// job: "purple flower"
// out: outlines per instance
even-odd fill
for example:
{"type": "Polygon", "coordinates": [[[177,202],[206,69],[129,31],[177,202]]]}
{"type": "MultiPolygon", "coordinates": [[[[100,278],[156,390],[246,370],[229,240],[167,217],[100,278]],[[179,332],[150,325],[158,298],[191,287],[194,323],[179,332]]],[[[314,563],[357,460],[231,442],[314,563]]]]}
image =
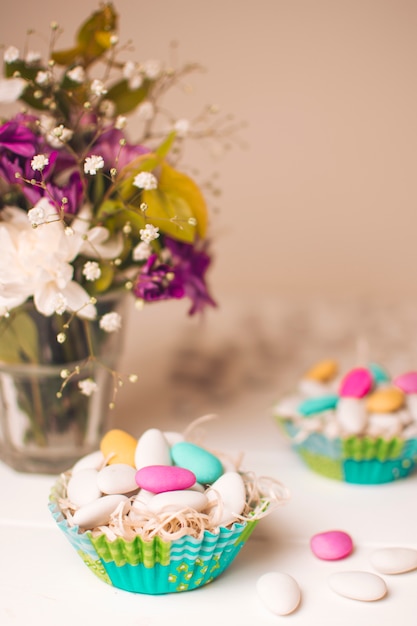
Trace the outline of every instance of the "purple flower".
{"type": "Polygon", "coordinates": [[[16,117],[0,127],[0,148],[2,152],[6,149],[15,155],[18,155],[27,158],[33,157],[37,151],[37,136],[24,124],[16,117]]]}
{"type": "Polygon", "coordinates": [[[133,160],[138,157],[149,152],[148,149],[140,145],[134,145],[126,143],[122,147],[119,142],[124,139],[123,133],[119,130],[112,128],[102,134],[94,144],[90,150],[91,154],[98,154],[103,157],[105,164],[105,168],[108,172],[111,168],[115,167],[120,171],[133,160]]]}
{"type": "Polygon", "coordinates": [[[134,288],[134,292],[135,296],[148,302],[170,299],[175,298],[179,299],[185,296],[185,291],[181,280],[177,275],[175,269],[164,263],[158,263],[158,254],[152,254],[149,258],[141,270],[134,288]]]}

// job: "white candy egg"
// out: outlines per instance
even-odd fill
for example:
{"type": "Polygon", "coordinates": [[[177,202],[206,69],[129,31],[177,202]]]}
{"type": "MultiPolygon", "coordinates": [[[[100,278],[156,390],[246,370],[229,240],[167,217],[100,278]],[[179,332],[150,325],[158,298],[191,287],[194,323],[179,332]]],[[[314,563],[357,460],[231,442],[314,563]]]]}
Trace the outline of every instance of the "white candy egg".
{"type": "Polygon", "coordinates": [[[207,507],[208,501],[206,495],[197,491],[187,490],[179,490],[175,491],[165,492],[157,494],[149,501],[148,506],[149,510],[154,513],[157,514],[164,512],[176,512],[186,508],[190,508],[200,512],[207,507]]]}
{"type": "Polygon", "coordinates": [[[172,465],[170,450],[170,447],[162,432],[159,429],[153,428],[145,431],[139,439],[136,447],[135,456],[135,463],[136,469],[140,469],[144,467],[155,465],[172,465]]]}
{"type": "Polygon", "coordinates": [[[99,470],[103,466],[104,462],[104,457],[101,451],[98,450],[83,457],[76,462],[72,469],[72,473],[73,475],[77,472],[82,469],[94,469],[99,470]]]}
{"type": "Polygon", "coordinates": [[[241,514],[245,506],[246,498],[245,488],[243,480],[240,473],[230,471],[225,473],[213,483],[206,493],[209,502],[217,502],[217,505],[211,509],[210,514],[213,518],[213,521],[220,526],[226,526],[236,520],[236,516],[241,514]]]}
{"type": "Polygon", "coordinates": [[[257,580],[256,587],[258,595],[266,607],[273,613],[277,615],[287,615],[296,610],[300,603],[301,597],[301,592],[298,584],[295,579],[286,573],[278,572],[270,572],[263,575],[257,580]]]}
{"type": "Polygon", "coordinates": [[[379,576],[370,572],[358,571],[347,571],[343,572],[338,572],[331,575],[328,580],[329,586],[335,593],[353,600],[366,601],[376,601],[383,598],[387,592],[387,588],[384,580],[379,576]]]}
{"type": "Polygon", "coordinates": [[[375,569],[384,574],[399,574],[411,571],[417,569],[417,550],[409,548],[393,547],[383,548],[375,551],[371,554],[370,561],[375,569]]]}
{"type": "Polygon", "coordinates": [[[70,477],[67,488],[68,499],[77,506],[80,507],[99,498],[102,494],[97,481],[98,473],[96,469],[81,469],[70,477]]]}
{"type": "Polygon", "coordinates": [[[360,434],[364,429],[367,423],[367,417],[366,408],[363,402],[359,398],[341,397],[336,408],[336,417],[339,424],[345,433],[350,434],[360,434]]]}
{"type": "Polygon", "coordinates": [[[74,524],[86,529],[90,529],[102,525],[108,524],[111,515],[121,503],[129,504],[129,500],[126,496],[118,494],[104,496],[79,508],[74,514],[73,519],[74,524]]]}
{"type": "Polygon", "coordinates": [[[181,442],[185,440],[183,435],[180,433],[173,431],[164,431],[163,434],[170,447],[171,447],[177,443],[181,442]]]}
{"type": "Polygon", "coordinates": [[[101,491],[106,494],[125,494],[137,490],[138,486],[135,479],[136,469],[126,464],[118,463],[106,466],[98,472],[97,481],[101,491]]]}
{"type": "Polygon", "coordinates": [[[150,501],[155,495],[153,492],[148,491],[144,489],[140,489],[139,493],[136,495],[132,501],[132,508],[139,511],[148,511],[148,505],[150,501]]]}

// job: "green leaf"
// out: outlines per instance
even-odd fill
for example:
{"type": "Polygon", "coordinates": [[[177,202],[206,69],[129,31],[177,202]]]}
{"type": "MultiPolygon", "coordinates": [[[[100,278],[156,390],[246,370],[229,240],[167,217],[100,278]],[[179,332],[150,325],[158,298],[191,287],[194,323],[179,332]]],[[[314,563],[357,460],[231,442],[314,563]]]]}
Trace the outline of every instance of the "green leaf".
{"type": "Polygon", "coordinates": [[[123,79],[109,88],[107,93],[106,98],[115,104],[117,114],[125,114],[130,112],[136,108],[148,95],[152,82],[146,79],[138,89],[130,89],[127,80],[123,79]]]}
{"type": "Polygon", "coordinates": [[[20,311],[10,317],[2,320],[0,326],[0,359],[10,363],[19,363],[23,361],[28,361],[36,364],[39,360],[38,334],[36,324],[28,314],[22,311],[20,311]]]}

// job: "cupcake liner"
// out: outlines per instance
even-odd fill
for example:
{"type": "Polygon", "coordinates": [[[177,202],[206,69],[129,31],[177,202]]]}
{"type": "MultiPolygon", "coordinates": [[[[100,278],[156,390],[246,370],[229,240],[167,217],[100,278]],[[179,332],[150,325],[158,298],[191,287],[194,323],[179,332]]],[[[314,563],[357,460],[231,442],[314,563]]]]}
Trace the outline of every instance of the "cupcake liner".
{"type": "Polygon", "coordinates": [[[156,595],[190,590],[203,586],[217,577],[231,564],[256,526],[258,519],[233,524],[231,528],[220,527],[217,532],[204,531],[202,538],[198,539],[186,535],[174,541],[164,541],[158,536],[147,542],[137,535],[132,542],[121,538],[110,540],[104,535],[95,536],[89,531],[83,532],[76,526],[70,526],[60,511],[58,500],[64,495],[63,481],[58,481],[51,493],[49,504],[50,511],[57,524],[85,563],[95,575],[108,584],[132,592],[156,595]]]}
{"type": "Polygon", "coordinates": [[[388,440],[381,438],[361,437],[337,438],[331,439],[320,433],[312,433],[299,438],[300,430],[295,423],[290,420],[277,417],[278,421],[291,441],[294,449],[309,468],[319,474],[333,479],[356,484],[381,484],[394,481],[406,477],[414,471],[417,463],[417,439],[404,440],[399,438],[395,438],[388,440]]]}

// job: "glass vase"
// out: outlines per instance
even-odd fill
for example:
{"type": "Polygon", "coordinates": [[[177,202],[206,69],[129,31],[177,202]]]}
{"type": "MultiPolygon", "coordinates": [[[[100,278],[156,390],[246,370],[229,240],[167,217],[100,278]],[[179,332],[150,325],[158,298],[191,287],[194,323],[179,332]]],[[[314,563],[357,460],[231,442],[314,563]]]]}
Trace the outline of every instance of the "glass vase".
{"type": "Polygon", "coordinates": [[[117,368],[123,345],[121,330],[108,334],[99,327],[99,319],[104,313],[115,311],[123,315],[126,303],[126,295],[107,297],[97,302],[98,320],[87,321],[74,318],[67,328],[60,316],[43,317],[38,314],[34,308],[26,307],[25,314],[35,321],[41,355],[39,363],[0,363],[0,459],[18,471],[35,473],[58,474],[68,469],[81,457],[98,449],[101,438],[108,426],[109,408],[118,383],[117,368]],[[80,389],[79,382],[90,378],[95,384],[95,391],[86,396],[80,389]],[[57,336],[61,333],[65,333],[65,341],[58,343],[57,336]]]}

